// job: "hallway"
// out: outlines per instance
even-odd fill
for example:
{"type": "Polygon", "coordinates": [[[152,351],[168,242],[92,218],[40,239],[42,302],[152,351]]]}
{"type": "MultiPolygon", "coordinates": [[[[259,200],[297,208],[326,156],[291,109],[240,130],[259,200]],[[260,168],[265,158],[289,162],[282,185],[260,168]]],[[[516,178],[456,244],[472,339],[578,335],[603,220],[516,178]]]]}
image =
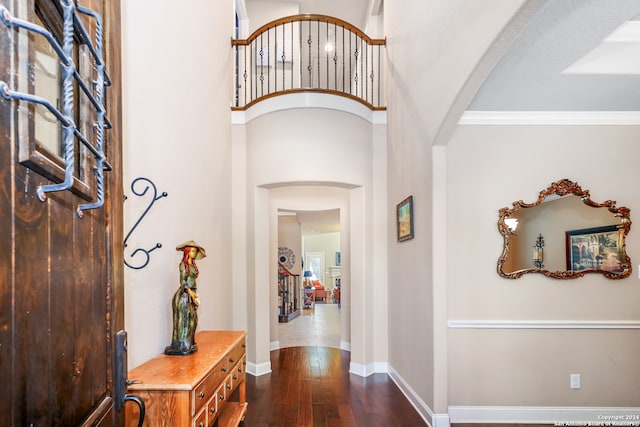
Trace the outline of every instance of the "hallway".
{"type": "Polygon", "coordinates": [[[271,351],[272,372],[258,377],[247,375],[247,392],[248,408],[245,424],[249,426],[270,426],[287,427],[291,426],[380,427],[410,427],[427,425],[389,376],[385,374],[374,374],[365,378],[349,373],[350,353],[339,349],[313,346],[315,347],[294,347],[271,351]]]}
{"type": "Polygon", "coordinates": [[[327,304],[320,302],[316,303],[312,309],[304,309],[300,316],[288,323],[278,323],[278,330],[279,348],[306,346],[316,346],[340,348],[341,326],[341,310],[338,304],[334,304],[329,301],[327,304]]]}

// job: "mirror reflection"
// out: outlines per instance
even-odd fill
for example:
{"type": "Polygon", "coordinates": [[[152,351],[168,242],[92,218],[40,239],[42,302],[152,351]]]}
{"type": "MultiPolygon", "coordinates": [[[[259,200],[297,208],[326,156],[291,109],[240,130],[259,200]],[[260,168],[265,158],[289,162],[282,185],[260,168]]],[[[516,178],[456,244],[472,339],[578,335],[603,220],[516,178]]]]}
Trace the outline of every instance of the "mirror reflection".
{"type": "Polygon", "coordinates": [[[533,203],[525,203],[521,200],[514,202],[512,208],[507,207],[500,209],[498,228],[504,239],[503,251],[498,263],[498,272],[502,277],[517,278],[527,273],[537,272],[553,278],[566,279],[580,277],[588,273],[599,273],[611,279],[627,278],[631,272],[631,262],[625,251],[625,239],[631,225],[629,208],[615,206],[615,201],[610,200],[600,203],[592,201],[588,191],[582,190],[578,184],[565,179],[552,183],[550,187],[540,192],[538,200],[533,203]]]}

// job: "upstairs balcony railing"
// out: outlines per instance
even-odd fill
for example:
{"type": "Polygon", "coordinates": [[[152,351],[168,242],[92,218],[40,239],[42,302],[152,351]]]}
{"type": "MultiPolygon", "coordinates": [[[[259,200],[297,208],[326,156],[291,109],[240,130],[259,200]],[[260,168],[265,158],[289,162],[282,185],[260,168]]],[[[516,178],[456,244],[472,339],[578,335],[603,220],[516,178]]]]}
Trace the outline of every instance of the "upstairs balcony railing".
{"type": "Polygon", "coordinates": [[[386,110],[383,82],[385,39],[373,39],[354,26],[337,18],[322,15],[304,14],[282,18],[266,24],[257,30],[247,39],[232,40],[235,57],[235,101],[232,110],[245,110],[260,101],[274,96],[300,92],[314,92],[327,93],[345,97],[358,101],[373,110],[386,110]]]}

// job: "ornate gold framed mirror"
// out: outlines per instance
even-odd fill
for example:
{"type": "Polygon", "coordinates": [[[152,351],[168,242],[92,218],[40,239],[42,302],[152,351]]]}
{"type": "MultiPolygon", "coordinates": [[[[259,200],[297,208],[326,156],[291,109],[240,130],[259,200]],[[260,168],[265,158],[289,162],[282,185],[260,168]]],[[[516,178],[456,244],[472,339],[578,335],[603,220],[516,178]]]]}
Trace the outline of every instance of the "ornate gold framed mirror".
{"type": "Polygon", "coordinates": [[[589,273],[599,273],[610,279],[620,279],[630,276],[632,269],[631,261],[626,252],[625,239],[631,227],[630,210],[625,207],[616,207],[616,202],[611,200],[600,203],[592,201],[588,190],[583,190],[578,184],[566,179],[552,183],[547,189],[541,191],[537,200],[532,203],[526,203],[521,200],[512,203],[513,208],[505,207],[499,210],[498,230],[504,239],[503,250],[497,265],[498,274],[502,277],[514,279],[528,273],[540,273],[556,279],[573,279],[589,273]]]}

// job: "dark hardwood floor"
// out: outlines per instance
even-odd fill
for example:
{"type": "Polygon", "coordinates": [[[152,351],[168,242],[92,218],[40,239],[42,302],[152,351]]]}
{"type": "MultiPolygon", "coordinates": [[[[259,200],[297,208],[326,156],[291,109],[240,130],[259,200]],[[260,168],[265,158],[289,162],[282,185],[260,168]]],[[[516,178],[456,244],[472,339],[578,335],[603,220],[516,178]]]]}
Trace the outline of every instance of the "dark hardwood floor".
{"type": "Polygon", "coordinates": [[[257,377],[248,374],[246,378],[248,409],[245,426],[366,426],[371,427],[410,426],[423,426],[427,425],[387,374],[376,374],[363,378],[349,373],[350,353],[336,348],[320,347],[289,347],[271,352],[272,373],[257,377]]]}

